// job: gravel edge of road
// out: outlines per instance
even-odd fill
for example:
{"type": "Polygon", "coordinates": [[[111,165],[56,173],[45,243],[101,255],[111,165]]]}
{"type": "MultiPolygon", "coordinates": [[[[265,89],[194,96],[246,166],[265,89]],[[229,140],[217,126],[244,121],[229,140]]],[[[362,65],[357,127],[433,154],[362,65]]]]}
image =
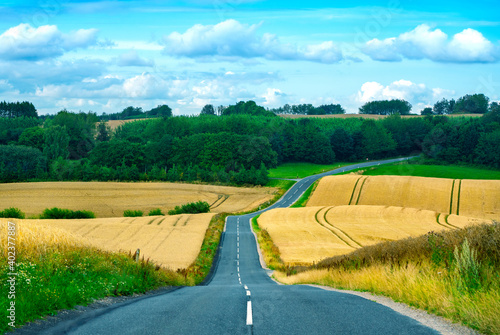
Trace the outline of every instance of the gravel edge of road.
{"type": "Polygon", "coordinates": [[[412,307],[404,303],[396,302],[390,298],[373,294],[368,292],[363,292],[337,289],[330,287],[311,284],[304,284],[306,285],[330,291],[355,295],[385,306],[401,314],[411,318],[430,328],[439,332],[444,335],[478,335],[482,334],[468,327],[451,321],[442,317],[432,314],[430,314],[426,311],[412,307]]]}

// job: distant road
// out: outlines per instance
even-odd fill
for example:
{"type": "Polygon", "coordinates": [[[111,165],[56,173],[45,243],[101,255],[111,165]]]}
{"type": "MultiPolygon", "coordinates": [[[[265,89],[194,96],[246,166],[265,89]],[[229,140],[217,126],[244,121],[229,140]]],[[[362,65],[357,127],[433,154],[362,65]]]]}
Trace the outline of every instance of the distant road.
{"type": "Polygon", "coordinates": [[[256,215],[273,208],[290,206],[315,181],[323,176],[360,168],[404,160],[407,158],[357,164],[301,179],[287,192],[282,199],[269,208],[256,213],[240,216],[227,217],[226,231],[222,234],[221,249],[215,273],[208,285],[182,288],[169,293],[138,300],[120,307],[101,311],[99,316],[82,318],[53,327],[42,334],[84,334],[89,335],[108,334],[275,334],[438,334],[437,332],[384,306],[357,296],[300,285],[291,286],[279,285],[272,280],[260,264],[255,238],[251,230],[249,220],[256,215]]]}

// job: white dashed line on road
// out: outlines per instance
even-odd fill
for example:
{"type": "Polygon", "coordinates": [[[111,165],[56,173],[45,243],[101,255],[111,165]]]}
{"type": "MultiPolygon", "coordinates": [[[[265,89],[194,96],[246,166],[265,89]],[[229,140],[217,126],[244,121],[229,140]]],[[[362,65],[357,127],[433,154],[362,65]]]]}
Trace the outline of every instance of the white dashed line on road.
{"type": "Polygon", "coordinates": [[[251,326],[253,325],[252,310],[252,306],[251,301],[248,301],[247,304],[247,318],[246,322],[247,326],[251,326]]]}

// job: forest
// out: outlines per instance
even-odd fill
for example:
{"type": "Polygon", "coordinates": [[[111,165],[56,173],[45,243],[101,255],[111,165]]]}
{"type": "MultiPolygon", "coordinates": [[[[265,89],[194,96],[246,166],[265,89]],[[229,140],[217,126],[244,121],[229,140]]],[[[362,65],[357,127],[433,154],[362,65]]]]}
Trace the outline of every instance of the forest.
{"type": "Polygon", "coordinates": [[[316,118],[288,119],[280,117],[249,100],[222,109],[220,114],[213,108],[197,116],[172,116],[169,108],[158,106],[162,116],[126,123],[112,131],[103,118],[93,113],[74,113],[64,110],[53,116],[43,118],[35,116],[0,117],[0,182],[52,180],[146,181],[151,180],[218,183],[236,185],[263,185],[267,183],[269,169],[286,162],[306,162],[320,164],[378,159],[399,156],[420,155],[430,163],[475,165],[500,169],[500,109],[497,103],[489,104],[485,114],[480,117],[450,117],[432,114],[421,117],[408,118],[395,114],[379,120],[356,118],[316,118]]]}

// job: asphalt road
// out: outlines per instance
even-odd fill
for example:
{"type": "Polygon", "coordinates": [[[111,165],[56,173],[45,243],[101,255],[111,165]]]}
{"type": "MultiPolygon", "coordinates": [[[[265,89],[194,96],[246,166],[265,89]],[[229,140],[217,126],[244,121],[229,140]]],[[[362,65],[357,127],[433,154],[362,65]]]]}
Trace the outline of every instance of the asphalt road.
{"type": "MultiPolygon", "coordinates": [[[[185,287],[172,292],[134,301],[119,307],[109,308],[83,321],[64,323],[42,333],[49,334],[70,334],[79,335],[116,334],[120,335],[129,334],[437,334],[437,332],[424,326],[412,319],[374,302],[354,295],[329,291],[309,286],[286,286],[276,284],[260,265],[255,238],[250,228],[249,220],[259,213],[253,213],[248,215],[227,217],[226,230],[222,236],[221,246],[217,268],[210,282],[205,286],[185,287]]],[[[338,173],[349,168],[344,167],[324,174],[308,177],[296,183],[279,202],[275,203],[271,208],[290,206],[313,182],[324,175],[338,173]]],[[[379,161],[350,166],[349,170],[379,164],[379,161]]],[[[382,162],[387,163],[395,160],[382,162]]]]}

